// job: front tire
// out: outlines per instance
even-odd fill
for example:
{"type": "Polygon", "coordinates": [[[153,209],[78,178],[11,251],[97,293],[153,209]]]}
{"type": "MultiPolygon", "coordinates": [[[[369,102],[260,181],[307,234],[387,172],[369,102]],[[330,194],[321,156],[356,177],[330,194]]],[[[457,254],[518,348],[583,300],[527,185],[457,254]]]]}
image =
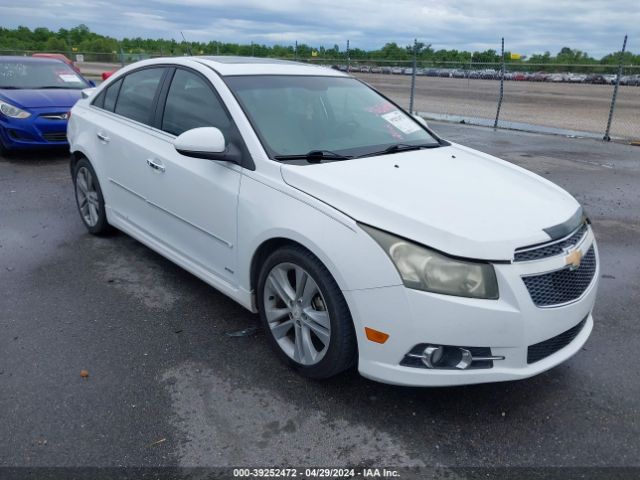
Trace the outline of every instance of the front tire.
{"type": "Polygon", "coordinates": [[[107,221],[104,199],[100,185],[96,174],[90,163],[86,158],[82,158],[76,163],[73,177],[76,202],[80,216],[85,226],[90,233],[94,235],[103,235],[109,233],[111,228],[107,221]]]}
{"type": "Polygon", "coordinates": [[[357,360],[357,347],[353,323],[346,301],[333,277],[319,259],[301,246],[292,245],[278,249],[269,256],[263,264],[259,275],[257,296],[261,321],[270,343],[281,359],[305,376],[318,379],[329,378],[353,366],[357,360]]]}
{"type": "Polygon", "coordinates": [[[12,150],[8,148],[3,144],[1,138],[0,140],[0,157],[7,158],[7,159],[11,157],[13,152],[12,150]]]}

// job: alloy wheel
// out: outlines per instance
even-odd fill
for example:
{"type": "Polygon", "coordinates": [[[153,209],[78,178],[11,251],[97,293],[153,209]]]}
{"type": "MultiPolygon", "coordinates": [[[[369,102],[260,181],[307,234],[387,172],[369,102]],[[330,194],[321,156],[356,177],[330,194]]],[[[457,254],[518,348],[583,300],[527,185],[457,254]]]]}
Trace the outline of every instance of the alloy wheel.
{"type": "Polygon", "coordinates": [[[293,360],[303,365],[314,365],[321,361],[328,349],[331,335],[331,325],[330,318],[326,303],[317,283],[311,275],[299,266],[292,263],[280,263],[272,268],[267,277],[264,289],[264,300],[265,313],[270,330],[283,352],[293,360]]]}
{"type": "Polygon", "coordinates": [[[82,166],[78,169],[76,177],[76,195],[80,213],[84,221],[89,227],[93,227],[98,223],[99,219],[100,208],[99,199],[93,176],[87,167],[82,166]]]}

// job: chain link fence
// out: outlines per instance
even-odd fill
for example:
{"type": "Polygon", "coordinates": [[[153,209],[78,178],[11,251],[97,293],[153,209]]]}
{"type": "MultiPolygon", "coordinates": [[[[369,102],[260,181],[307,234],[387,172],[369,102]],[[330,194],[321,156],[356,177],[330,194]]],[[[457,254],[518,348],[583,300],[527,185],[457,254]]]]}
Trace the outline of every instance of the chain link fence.
{"type": "MultiPolygon", "coordinates": [[[[346,56],[338,59],[317,57],[296,60],[327,66],[348,72],[366,82],[407,109],[413,104],[413,111],[428,119],[514,129],[637,142],[640,138],[640,65],[564,64],[536,64],[524,62],[479,63],[472,60],[466,63],[401,60],[351,60],[346,56]],[[502,82],[503,93],[499,114],[496,122],[502,82]],[[618,86],[615,102],[612,102],[617,82],[618,86]],[[610,128],[607,132],[610,112],[611,116],[610,128]]],[[[133,53],[59,52],[73,59],[83,74],[98,79],[102,74],[143,59],[167,56],[165,52],[133,53]]],[[[0,55],[30,55],[36,52],[14,51],[0,51],[0,55]]]]}

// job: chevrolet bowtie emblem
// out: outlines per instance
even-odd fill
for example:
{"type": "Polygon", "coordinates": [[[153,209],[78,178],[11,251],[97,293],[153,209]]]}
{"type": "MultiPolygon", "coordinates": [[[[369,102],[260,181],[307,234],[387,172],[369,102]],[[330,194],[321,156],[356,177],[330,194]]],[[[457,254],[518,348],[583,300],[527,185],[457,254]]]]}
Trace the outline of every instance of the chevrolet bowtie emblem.
{"type": "Polygon", "coordinates": [[[582,256],[583,256],[581,250],[576,249],[569,252],[565,259],[565,264],[570,266],[570,270],[574,270],[580,267],[582,256]]]}

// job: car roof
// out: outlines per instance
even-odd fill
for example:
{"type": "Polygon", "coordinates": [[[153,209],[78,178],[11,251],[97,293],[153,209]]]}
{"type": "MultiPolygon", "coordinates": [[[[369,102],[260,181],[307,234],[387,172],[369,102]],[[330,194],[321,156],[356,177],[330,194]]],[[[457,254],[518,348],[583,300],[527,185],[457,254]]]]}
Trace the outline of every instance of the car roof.
{"type": "Polygon", "coordinates": [[[205,65],[213,69],[221,76],[246,75],[304,75],[327,76],[349,76],[341,72],[327,67],[292,61],[269,58],[246,57],[232,56],[194,56],[192,57],[182,57],[205,65]]]}

